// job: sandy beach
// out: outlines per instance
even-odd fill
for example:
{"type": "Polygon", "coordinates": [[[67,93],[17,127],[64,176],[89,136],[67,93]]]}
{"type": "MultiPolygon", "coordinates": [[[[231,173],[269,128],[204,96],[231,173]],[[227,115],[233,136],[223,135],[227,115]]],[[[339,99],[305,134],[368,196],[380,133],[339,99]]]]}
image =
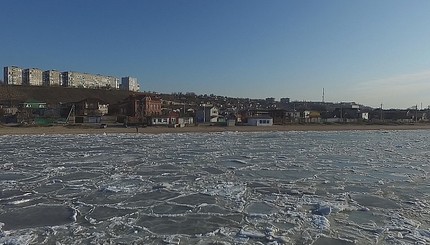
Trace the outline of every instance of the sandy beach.
{"type": "Polygon", "coordinates": [[[425,130],[430,129],[430,124],[412,124],[390,125],[370,125],[348,124],[296,124],[294,125],[276,125],[268,127],[246,126],[221,127],[219,126],[196,126],[179,128],[161,127],[139,127],[138,130],[134,127],[111,127],[103,128],[84,126],[48,126],[44,127],[38,126],[22,126],[18,127],[0,126],[0,135],[26,135],[61,134],[105,134],[128,133],[160,134],[161,133],[186,133],[193,132],[197,133],[220,132],[230,131],[235,132],[250,132],[273,131],[334,131],[357,130],[425,130]]]}

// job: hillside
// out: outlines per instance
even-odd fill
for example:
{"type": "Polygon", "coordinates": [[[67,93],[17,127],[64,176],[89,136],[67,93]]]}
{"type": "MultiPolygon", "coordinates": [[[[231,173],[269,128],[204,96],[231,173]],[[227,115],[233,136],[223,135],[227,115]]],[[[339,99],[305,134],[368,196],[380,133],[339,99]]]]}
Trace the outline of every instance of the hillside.
{"type": "Polygon", "coordinates": [[[25,86],[16,86],[0,85],[0,104],[9,105],[10,103],[14,105],[25,102],[25,101],[34,100],[47,103],[49,105],[56,105],[60,103],[76,102],[88,98],[99,98],[111,104],[116,104],[135,92],[119,90],[88,89],[82,88],[47,87],[25,86]]]}

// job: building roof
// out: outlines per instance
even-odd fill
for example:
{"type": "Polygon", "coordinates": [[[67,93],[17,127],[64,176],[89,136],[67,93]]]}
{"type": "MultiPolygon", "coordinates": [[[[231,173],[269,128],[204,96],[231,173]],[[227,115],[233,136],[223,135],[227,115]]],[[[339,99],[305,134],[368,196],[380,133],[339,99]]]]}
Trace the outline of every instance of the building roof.
{"type": "Polygon", "coordinates": [[[273,119],[273,118],[269,116],[265,116],[264,115],[260,116],[253,116],[247,118],[249,119],[273,119]]]}

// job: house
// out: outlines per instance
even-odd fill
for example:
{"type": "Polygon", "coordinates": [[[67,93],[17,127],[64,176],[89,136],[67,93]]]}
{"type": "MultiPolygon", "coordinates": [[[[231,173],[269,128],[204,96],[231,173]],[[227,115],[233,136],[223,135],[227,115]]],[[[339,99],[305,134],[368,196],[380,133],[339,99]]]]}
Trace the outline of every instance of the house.
{"type": "Polygon", "coordinates": [[[337,107],[336,107],[332,113],[331,117],[331,121],[336,122],[356,122],[361,121],[362,117],[361,113],[360,108],[359,106],[353,103],[344,103],[337,107]]]}
{"type": "Polygon", "coordinates": [[[19,111],[17,107],[10,107],[0,106],[0,122],[5,123],[15,123],[17,122],[17,118],[16,116],[18,112],[19,111]]]}
{"type": "Polygon", "coordinates": [[[255,117],[269,117],[273,119],[273,124],[283,125],[290,121],[288,117],[288,113],[287,110],[283,109],[248,109],[250,110],[245,110],[241,112],[241,116],[244,118],[255,117]]]}
{"type": "Polygon", "coordinates": [[[273,126],[273,118],[266,116],[254,116],[256,117],[251,117],[247,118],[247,125],[252,126],[273,126]]]}
{"type": "Polygon", "coordinates": [[[236,120],[234,119],[227,119],[226,122],[226,126],[231,127],[231,126],[235,126],[236,124],[236,120]]]}
{"type": "Polygon", "coordinates": [[[161,105],[162,103],[160,98],[153,97],[149,96],[145,96],[145,97],[140,99],[140,102],[142,106],[143,111],[142,112],[144,116],[148,116],[161,115],[162,108],[161,105]]]}
{"type": "Polygon", "coordinates": [[[178,123],[180,127],[191,126],[189,125],[194,125],[194,118],[192,117],[180,117],[179,116],[177,124],[178,123]]]}
{"type": "Polygon", "coordinates": [[[301,113],[297,111],[287,111],[286,113],[287,121],[295,123],[295,122],[299,122],[301,117],[301,113]]]}
{"type": "Polygon", "coordinates": [[[30,100],[23,103],[22,104],[22,108],[27,109],[31,109],[35,110],[39,109],[43,109],[47,108],[47,104],[46,103],[33,100],[30,100]]]}
{"type": "Polygon", "coordinates": [[[3,112],[4,115],[13,115],[17,114],[18,110],[18,108],[16,107],[2,107],[1,105],[1,108],[3,112]]]}
{"type": "Polygon", "coordinates": [[[197,123],[214,123],[218,122],[219,115],[219,111],[217,107],[209,105],[202,105],[196,112],[196,119],[197,123]]]}
{"type": "Polygon", "coordinates": [[[226,116],[226,124],[224,124],[228,127],[236,126],[237,117],[233,114],[226,116]]]}
{"type": "Polygon", "coordinates": [[[108,114],[109,110],[109,104],[101,99],[95,98],[86,98],[86,99],[73,103],[72,108],[72,112],[76,116],[74,117],[75,123],[100,123],[104,115],[108,114]]]}
{"type": "Polygon", "coordinates": [[[189,126],[194,124],[194,118],[192,117],[180,117],[178,112],[171,112],[167,115],[157,116],[151,117],[150,121],[150,125],[155,126],[171,126],[178,127],[176,126],[182,127],[189,126]]]}
{"type": "Polygon", "coordinates": [[[101,116],[105,115],[109,113],[109,103],[97,98],[88,98],[74,103],[75,105],[75,113],[76,115],[85,116],[101,116]]]}
{"type": "Polygon", "coordinates": [[[287,119],[287,111],[284,109],[272,109],[268,111],[268,115],[273,118],[273,124],[276,124],[281,125],[286,124],[288,120],[287,119]]]}
{"type": "Polygon", "coordinates": [[[47,108],[47,104],[45,102],[41,102],[34,100],[31,99],[24,102],[19,105],[18,110],[15,115],[16,115],[17,121],[23,123],[34,123],[36,118],[43,117],[45,112],[47,108]]]}
{"type": "Polygon", "coordinates": [[[410,123],[416,121],[420,116],[417,110],[412,110],[408,109],[404,110],[393,109],[387,110],[382,110],[379,108],[374,110],[369,113],[369,118],[374,122],[382,121],[386,121],[404,123],[410,123]]]}
{"type": "Polygon", "coordinates": [[[303,112],[303,116],[304,122],[309,123],[316,123],[320,122],[321,116],[320,112],[316,111],[310,111],[306,110],[303,112]]]}
{"type": "Polygon", "coordinates": [[[160,98],[146,94],[138,93],[140,94],[133,94],[128,97],[118,105],[119,109],[119,113],[121,117],[125,124],[149,123],[150,117],[162,116],[162,103],[160,98]]]}
{"type": "Polygon", "coordinates": [[[163,126],[174,125],[178,124],[179,113],[173,111],[168,114],[169,115],[152,116],[149,121],[149,124],[155,126],[163,126]]]}
{"type": "Polygon", "coordinates": [[[160,116],[157,116],[151,117],[149,121],[151,126],[165,126],[177,124],[176,123],[177,118],[172,117],[174,118],[167,116],[169,115],[164,115],[160,116]]]}
{"type": "Polygon", "coordinates": [[[363,112],[359,114],[361,114],[361,119],[365,121],[368,121],[369,119],[369,113],[367,112],[363,112]]]}
{"type": "Polygon", "coordinates": [[[162,114],[161,105],[161,99],[154,96],[149,95],[145,94],[133,94],[126,98],[119,106],[119,110],[120,114],[132,117],[158,116],[162,114]]]}

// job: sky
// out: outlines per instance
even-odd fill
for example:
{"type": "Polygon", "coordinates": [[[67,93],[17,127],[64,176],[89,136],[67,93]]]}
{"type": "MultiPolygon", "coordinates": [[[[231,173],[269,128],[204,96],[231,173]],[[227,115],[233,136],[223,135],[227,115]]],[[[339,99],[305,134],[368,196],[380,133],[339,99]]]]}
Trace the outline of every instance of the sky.
{"type": "Polygon", "coordinates": [[[326,102],[354,102],[374,107],[393,108],[408,108],[416,105],[426,108],[430,105],[430,0],[323,0],[80,0],[16,0],[2,2],[0,14],[0,66],[16,66],[24,68],[38,68],[45,70],[75,71],[120,77],[127,76],[137,77],[143,91],[153,91],[162,93],[187,92],[245,98],[288,98],[299,101],[322,101],[322,90],[326,102]]]}

